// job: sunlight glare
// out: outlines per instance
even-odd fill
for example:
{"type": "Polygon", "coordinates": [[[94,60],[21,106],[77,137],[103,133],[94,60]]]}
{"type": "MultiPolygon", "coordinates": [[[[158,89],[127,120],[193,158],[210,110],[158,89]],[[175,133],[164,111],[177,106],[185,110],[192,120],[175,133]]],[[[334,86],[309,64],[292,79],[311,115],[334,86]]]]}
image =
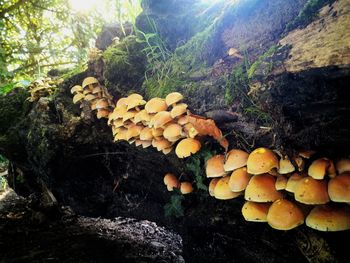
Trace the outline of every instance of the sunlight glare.
{"type": "Polygon", "coordinates": [[[77,12],[85,13],[91,10],[97,6],[100,1],[98,0],[69,0],[69,4],[72,9],[77,12]]]}

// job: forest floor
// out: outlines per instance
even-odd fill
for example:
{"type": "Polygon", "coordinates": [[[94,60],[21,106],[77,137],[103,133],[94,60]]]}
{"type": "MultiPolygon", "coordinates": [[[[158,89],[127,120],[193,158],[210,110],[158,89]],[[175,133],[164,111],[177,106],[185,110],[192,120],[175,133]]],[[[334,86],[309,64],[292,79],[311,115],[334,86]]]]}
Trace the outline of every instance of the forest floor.
{"type": "Polygon", "coordinates": [[[182,255],[182,241],[180,236],[156,225],[153,221],[139,221],[127,218],[119,218],[109,219],[82,217],[74,214],[68,207],[58,208],[56,213],[48,213],[31,208],[30,200],[20,197],[12,189],[8,189],[4,192],[0,192],[0,262],[129,262],[184,262],[182,255]]]}

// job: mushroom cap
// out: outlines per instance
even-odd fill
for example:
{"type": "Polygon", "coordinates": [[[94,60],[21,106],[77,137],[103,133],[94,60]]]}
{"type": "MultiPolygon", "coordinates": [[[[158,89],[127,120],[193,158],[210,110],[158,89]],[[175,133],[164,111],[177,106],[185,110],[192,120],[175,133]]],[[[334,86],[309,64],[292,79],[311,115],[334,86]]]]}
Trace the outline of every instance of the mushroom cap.
{"type": "Polygon", "coordinates": [[[276,178],[271,175],[267,174],[262,174],[260,175],[254,175],[250,180],[245,190],[245,199],[249,201],[260,202],[272,202],[278,199],[282,199],[282,194],[276,190],[275,185],[276,178]]]}
{"type": "Polygon", "coordinates": [[[143,96],[139,94],[135,93],[130,94],[127,98],[126,97],[127,103],[128,103],[133,100],[143,100],[143,96]]]}
{"type": "Polygon", "coordinates": [[[175,151],[178,158],[183,158],[188,157],[193,154],[194,154],[199,151],[201,147],[201,143],[198,140],[190,138],[188,138],[181,140],[177,145],[175,151]]]}
{"type": "MultiPolygon", "coordinates": [[[[117,128],[122,127],[124,123],[122,119],[116,119],[115,121],[114,119],[112,123],[113,127],[117,128]]],[[[111,115],[110,113],[109,117],[111,115]]]]}
{"type": "Polygon", "coordinates": [[[172,119],[170,113],[170,112],[165,111],[161,111],[152,117],[152,118],[149,124],[155,128],[159,128],[164,127],[164,125],[171,121],[172,121],[172,119]]]}
{"type": "Polygon", "coordinates": [[[345,173],[337,176],[331,179],[330,180],[328,184],[328,193],[331,200],[335,202],[343,202],[350,203],[350,173],[345,173]]]}
{"type": "Polygon", "coordinates": [[[97,86],[93,88],[92,93],[92,94],[96,94],[102,92],[102,90],[100,86],[97,86]]]}
{"type": "Polygon", "coordinates": [[[248,201],[246,201],[242,208],[242,214],[244,218],[246,221],[257,222],[267,222],[267,217],[268,211],[271,205],[271,203],[259,203],[248,201]]]}
{"type": "Polygon", "coordinates": [[[171,105],[178,102],[183,99],[183,95],[181,93],[177,92],[174,92],[170,93],[166,96],[165,101],[168,106],[172,106],[171,105]]]}
{"type": "Polygon", "coordinates": [[[295,188],[295,199],[299,202],[306,204],[314,205],[319,204],[324,204],[330,201],[327,190],[327,182],[323,180],[317,180],[311,177],[305,177],[298,182],[295,188]]]}
{"type": "Polygon", "coordinates": [[[89,85],[91,85],[99,82],[98,81],[96,78],[92,77],[88,77],[84,79],[82,85],[83,89],[84,88],[89,85]]]}
{"type": "Polygon", "coordinates": [[[92,94],[87,94],[84,99],[87,101],[91,101],[96,99],[96,96],[92,94]]]}
{"type": "Polygon", "coordinates": [[[284,157],[286,158],[281,158],[279,162],[279,166],[278,173],[281,174],[287,174],[295,171],[295,168],[291,162],[288,157],[284,157]]]}
{"type": "Polygon", "coordinates": [[[126,112],[122,117],[123,119],[123,123],[124,122],[133,118],[134,118],[135,114],[136,116],[137,111],[130,111],[126,112]]]}
{"type": "Polygon", "coordinates": [[[135,125],[128,128],[126,135],[126,140],[128,140],[128,141],[132,138],[138,137],[140,134],[143,128],[143,126],[135,125]]]}
{"type": "Polygon", "coordinates": [[[253,174],[261,174],[270,172],[273,168],[278,168],[278,160],[274,152],[266,148],[257,148],[251,153],[249,155],[247,162],[248,173],[253,174]]]}
{"type": "Polygon", "coordinates": [[[117,106],[113,111],[110,117],[112,119],[114,119],[123,118],[126,113],[127,113],[127,109],[126,106],[117,106]]]}
{"type": "Polygon", "coordinates": [[[206,163],[206,175],[208,178],[219,177],[226,175],[226,173],[224,169],[224,165],[225,157],[224,155],[215,155],[208,159],[206,163]]]}
{"type": "Polygon", "coordinates": [[[288,178],[282,175],[278,176],[277,176],[276,180],[275,185],[276,190],[285,190],[287,185],[288,179],[288,178]]]}
{"type": "Polygon", "coordinates": [[[73,103],[75,104],[80,101],[84,99],[85,98],[84,94],[80,93],[76,93],[78,94],[74,95],[73,99],[73,103]]]}
{"type": "Polygon", "coordinates": [[[108,103],[107,99],[101,98],[103,99],[99,99],[96,104],[96,109],[107,109],[109,107],[109,103],[108,103]]]}
{"type": "Polygon", "coordinates": [[[97,118],[99,119],[104,118],[108,118],[108,116],[110,113],[110,111],[106,109],[98,109],[97,112],[97,118]]]}
{"type": "Polygon", "coordinates": [[[294,173],[293,175],[288,178],[287,184],[285,189],[286,191],[294,193],[297,185],[300,180],[304,178],[305,178],[305,176],[304,174],[294,173]]]}
{"type": "Polygon", "coordinates": [[[164,180],[164,183],[167,187],[168,191],[173,191],[173,188],[177,188],[181,185],[180,184],[177,178],[174,174],[168,173],[164,176],[163,182],[164,180]]]}
{"type": "Polygon", "coordinates": [[[288,200],[284,199],[278,199],[271,205],[268,211],[267,217],[267,221],[270,226],[275,229],[280,230],[289,230],[294,228],[304,223],[304,216],[302,210],[294,203],[288,200]]]}
{"type": "Polygon", "coordinates": [[[162,153],[166,155],[170,153],[173,149],[173,147],[168,147],[170,148],[166,148],[162,149],[162,153]]]}
{"type": "Polygon", "coordinates": [[[142,99],[128,99],[127,101],[128,105],[127,106],[127,110],[133,109],[133,108],[141,106],[146,104],[146,101],[142,99]]]}
{"type": "Polygon", "coordinates": [[[163,134],[164,130],[161,128],[159,128],[155,129],[157,128],[152,128],[152,134],[154,138],[157,138],[163,136],[163,134]]]}
{"type": "Polygon", "coordinates": [[[126,140],[126,137],[127,129],[123,127],[119,128],[118,134],[117,132],[114,137],[114,141],[125,140],[126,140]]]}
{"type": "Polygon", "coordinates": [[[295,163],[297,164],[298,170],[300,172],[304,170],[305,162],[303,158],[299,156],[298,156],[294,158],[295,163]]]}
{"type": "Polygon", "coordinates": [[[127,101],[128,99],[124,97],[122,98],[121,98],[117,101],[116,105],[117,109],[119,107],[123,107],[121,106],[125,107],[126,110],[127,107],[127,101]]]}
{"type": "Polygon", "coordinates": [[[152,141],[151,140],[149,141],[142,141],[141,144],[142,142],[142,147],[145,148],[147,148],[152,145],[152,141]]]}
{"type": "Polygon", "coordinates": [[[193,124],[192,123],[188,123],[184,125],[184,131],[187,136],[191,138],[195,138],[199,133],[195,128],[193,124]]]}
{"type": "Polygon", "coordinates": [[[231,149],[227,154],[226,160],[224,166],[224,170],[227,171],[232,171],[241,167],[246,166],[249,154],[246,152],[242,150],[236,149],[231,149]]]}
{"type": "Polygon", "coordinates": [[[172,119],[173,118],[175,118],[182,115],[182,114],[186,113],[188,105],[184,103],[181,103],[173,107],[171,111],[170,111],[172,119]]]}
{"type": "Polygon", "coordinates": [[[153,139],[152,142],[152,146],[156,148],[157,148],[158,151],[162,151],[163,149],[170,148],[172,145],[172,143],[165,139],[161,139],[157,140],[158,139],[153,139]]]}
{"type": "Polygon", "coordinates": [[[187,115],[180,117],[177,122],[179,124],[183,126],[184,125],[188,123],[189,122],[188,117],[187,115]]]}
{"type": "Polygon", "coordinates": [[[350,158],[343,158],[339,160],[336,163],[336,168],[339,174],[341,174],[345,172],[350,172],[350,158]]]}
{"type": "Polygon", "coordinates": [[[315,151],[309,150],[302,150],[299,152],[299,156],[300,156],[306,159],[310,159],[313,154],[315,154],[315,151]]]}
{"type": "Polygon", "coordinates": [[[230,177],[228,176],[227,176],[219,179],[214,189],[214,195],[216,199],[225,200],[232,199],[237,197],[243,193],[239,192],[232,192],[229,186],[229,181],[230,177]]]}
{"type": "Polygon", "coordinates": [[[191,183],[189,182],[181,182],[180,187],[180,192],[183,194],[189,194],[189,193],[193,192],[193,187],[191,183]]]}
{"type": "Polygon", "coordinates": [[[214,196],[214,190],[216,185],[220,178],[215,178],[211,179],[211,180],[209,184],[208,191],[209,189],[209,194],[210,196],[214,196]]]}
{"type": "Polygon", "coordinates": [[[176,123],[172,123],[172,124],[167,125],[164,130],[163,135],[166,139],[177,137],[181,136],[182,134],[182,126],[176,123]]]}
{"type": "Polygon", "coordinates": [[[148,113],[157,113],[162,111],[166,111],[167,107],[165,100],[161,98],[152,98],[152,99],[148,101],[145,105],[145,109],[147,112],[148,113]]]}
{"type": "Polygon", "coordinates": [[[249,182],[251,176],[247,173],[247,171],[246,167],[242,167],[232,172],[229,182],[229,186],[232,192],[240,192],[245,190],[249,182]]]}
{"type": "Polygon", "coordinates": [[[152,129],[148,127],[144,127],[141,132],[140,135],[140,139],[143,140],[152,140],[154,138],[152,134],[152,129]]]}
{"type": "Polygon", "coordinates": [[[309,214],[306,219],[306,225],[314,229],[321,231],[341,231],[350,229],[350,208],[347,206],[321,205],[313,208],[309,214]]]}
{"type": "Polygon", "coordinates": [[[135,124],[141,122],[149,122],[151,119],[151,115],[148,114],[144,108],[143,110],[139,111],[134,117],[134,122],[135,124]]]}
{"type": "Polygon", "coordinates": [[[308,171],[308,175],[314,178],[314,179],[321,180],[324,178],[327,173],[327,171],[331,164],[328,158],[321,158],[312,162],[312,163],[309,167],[308,171]]]}
{"type": "Polygon", "coordinates": [[[78,85],[76,85],[72,87],[70,91],[71,93],[72,94],[80,92],[84,91],[83,90],[82,86],[78,85]]]}

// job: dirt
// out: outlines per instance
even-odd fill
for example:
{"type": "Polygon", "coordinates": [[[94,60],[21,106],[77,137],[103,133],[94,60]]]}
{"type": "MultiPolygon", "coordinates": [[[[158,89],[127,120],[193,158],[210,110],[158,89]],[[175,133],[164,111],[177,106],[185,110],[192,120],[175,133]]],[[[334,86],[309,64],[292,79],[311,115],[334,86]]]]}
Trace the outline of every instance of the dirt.
{"type": "Polygon", "coordinates": [[[156,223],[145,220],[139,221],[134,219],[117,217],[112,219],[94,218],[77,216],[67,207],[60,207],[56,213],[45,211],[40,211],[30,208],[31,201],[18,196],[11,190],[7,190],[0,202],[0,262],[184,262],[182,255],[182,241],[180,236],[154,224],[156,223]]]}

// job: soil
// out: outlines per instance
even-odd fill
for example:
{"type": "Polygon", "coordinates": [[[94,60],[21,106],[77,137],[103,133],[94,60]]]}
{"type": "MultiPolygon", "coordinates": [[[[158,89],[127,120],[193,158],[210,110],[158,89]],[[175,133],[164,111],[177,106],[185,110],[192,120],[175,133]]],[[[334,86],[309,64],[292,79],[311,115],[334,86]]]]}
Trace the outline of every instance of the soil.
{"type": "Polygon", "coordinates": [[[3,198],[0,202],[0,262],[184,262],[182,255],[182,241],[180,236],[147,220],[139,221],[134,219],[117,217],[113,219],[94,218],[77,216],[67,207],[58,208],[57,213],[53,213],[54,209],[49,213],[32,209],[30,199],[25,199],[17,195],[10,189],[2,194],[3,198]]]}

